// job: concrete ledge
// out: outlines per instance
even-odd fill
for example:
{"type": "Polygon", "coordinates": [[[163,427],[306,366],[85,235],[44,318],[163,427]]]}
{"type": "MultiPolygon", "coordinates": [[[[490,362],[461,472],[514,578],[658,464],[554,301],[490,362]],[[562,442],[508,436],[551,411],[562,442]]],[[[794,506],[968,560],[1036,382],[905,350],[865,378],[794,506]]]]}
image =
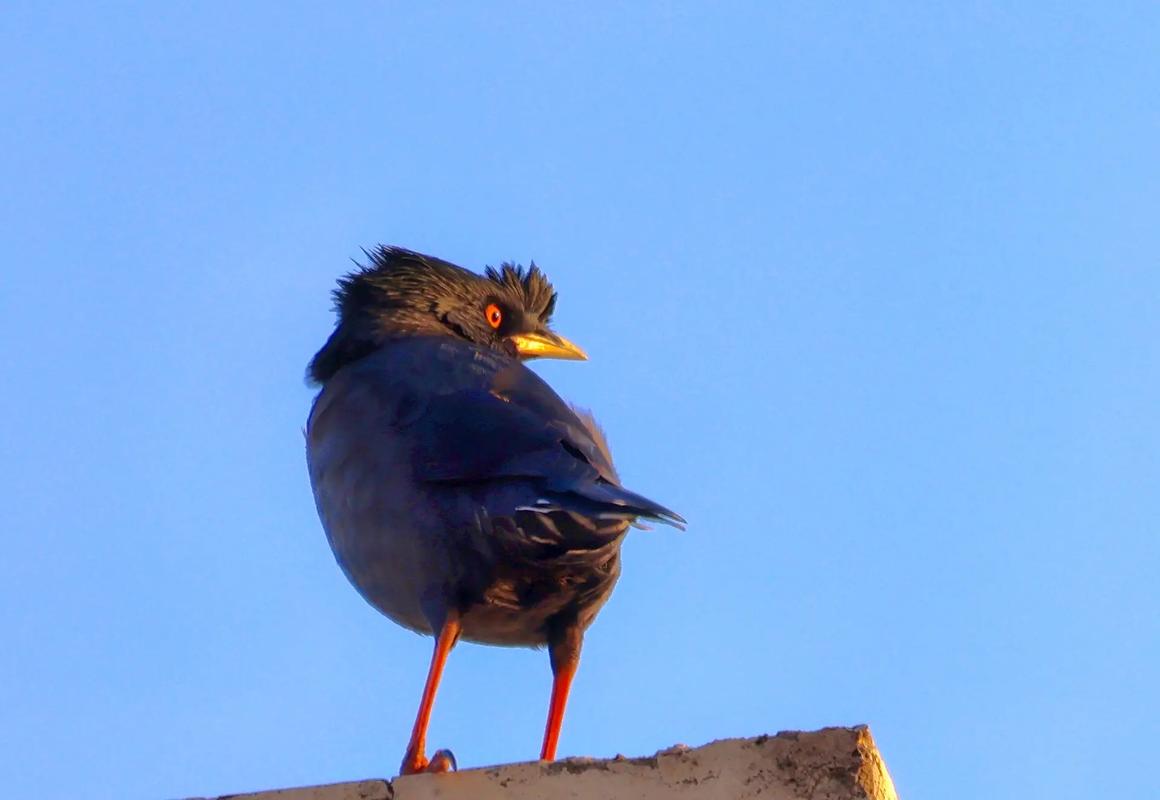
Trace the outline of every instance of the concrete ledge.
{"type": "Polygon", "coordinates": [[[389,782],[379,779],[316,786],[220,796],[216,798],[191,798],[188,800],[393,800],[396,796],[392,786],[389,782]]]}
{"type": "Polygon", "coordinates": [[[577,800],[615,798],[647,800],[740,800],[759,797],[765,800],[898,800],[892,782],[867,726],[830,728],[814,732],[787,732],[748,739],[725,739],[694,749],[677,746],[648,757],[603,759],[573,758],[551,763],[533,762],[465,770],[453,774],[405,776],[391,782],[376,780],[228,796],[228,800],[511,800],[577,800]]]}

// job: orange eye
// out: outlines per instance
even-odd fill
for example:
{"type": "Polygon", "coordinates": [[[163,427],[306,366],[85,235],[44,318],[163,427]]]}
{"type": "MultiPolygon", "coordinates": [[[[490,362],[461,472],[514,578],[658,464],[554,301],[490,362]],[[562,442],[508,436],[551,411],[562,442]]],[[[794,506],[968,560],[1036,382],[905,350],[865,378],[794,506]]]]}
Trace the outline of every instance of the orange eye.
{"type": "Polygon", "coordinates": [[[502,323],[503,319],[502,311],[497,304],[493,303],[488,305],[485,311],[485,315],[488,323],[493,329],[498,329],[502,323]]]}

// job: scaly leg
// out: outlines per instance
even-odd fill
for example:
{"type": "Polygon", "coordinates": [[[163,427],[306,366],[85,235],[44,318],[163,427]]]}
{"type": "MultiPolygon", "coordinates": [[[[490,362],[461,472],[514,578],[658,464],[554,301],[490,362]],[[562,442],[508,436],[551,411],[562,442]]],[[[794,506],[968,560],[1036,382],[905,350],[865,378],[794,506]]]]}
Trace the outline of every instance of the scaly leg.
{"type": "Polygon", "coordinates": [[[558,636],[553,636],[549,643],[550,660],[553,672],[553,685],[543,743],[540,758],[544,760],[554,760],[570,688],[578,666],[583,634],[579,627],[571,625],[561,630],[558,636]]]}
{"type": "Polygon", "coordinates": [[[458,639],[461,631],[458,615],[449,614],[438,632],[431,661],[417,716],[399,774],[405,775],[423,772],[447,772],[455,769],[454,757],[449,750],[439,750],[429,761],[425,755],[425,741],[434,701],[447,658],[458,639]]]}

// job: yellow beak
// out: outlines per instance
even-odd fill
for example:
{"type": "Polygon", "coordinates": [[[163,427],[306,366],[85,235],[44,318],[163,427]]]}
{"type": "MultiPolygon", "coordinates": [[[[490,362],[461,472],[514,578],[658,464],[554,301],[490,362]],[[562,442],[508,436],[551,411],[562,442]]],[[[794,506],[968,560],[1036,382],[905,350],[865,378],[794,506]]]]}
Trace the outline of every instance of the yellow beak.
{"type": "Polygon", "coordinates": [[[565,360],[587,360],[587,355],[582,349],[559,335],[545,331],[515,334],[509,337],[515,346],[520,357],[525,359],[536,358],[553,358],[565,360]]]}

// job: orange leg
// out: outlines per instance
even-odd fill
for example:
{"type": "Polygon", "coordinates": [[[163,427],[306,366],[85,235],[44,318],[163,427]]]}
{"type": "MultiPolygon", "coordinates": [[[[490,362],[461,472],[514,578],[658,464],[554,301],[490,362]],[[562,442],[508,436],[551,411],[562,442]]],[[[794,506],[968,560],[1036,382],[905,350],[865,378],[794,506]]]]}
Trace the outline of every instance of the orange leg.
{"type": "Polygon", "coordinates": [[[425,741],[434,701],[447,658],[458,639],[461,631],[458,616],[449,615],[438,632],[429,669],[418,712],[407,749],[402,764],[400,774],[406,775],[422,772],[447,772],[455,768],[454,758],[448,750],[439,750],[430,761],[425,757],[425,741]]]}
{"type": "Polygon", "coordinates": [[[563,719],[571,685],[578,666],[583,632],[576,628],[570,628],[549,644],[553,675],[553,685],[543,743],[540,758],[549,761],[555,759],[563,719]]]}

